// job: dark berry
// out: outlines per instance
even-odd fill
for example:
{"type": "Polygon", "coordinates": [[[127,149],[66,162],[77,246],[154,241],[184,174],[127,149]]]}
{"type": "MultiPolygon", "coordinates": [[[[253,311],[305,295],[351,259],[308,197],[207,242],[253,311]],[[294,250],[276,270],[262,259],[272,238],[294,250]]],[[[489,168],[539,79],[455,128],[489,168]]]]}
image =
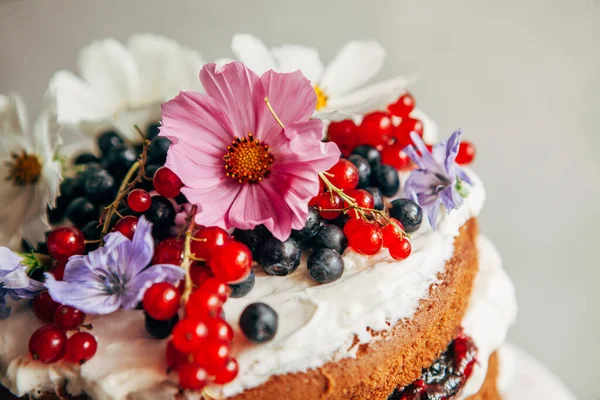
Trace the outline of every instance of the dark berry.
{"type": "Polygon", "coordinates": [[[153,223],[155,227],[161,227],[161,229],[168,228],[174,224],[174,220],[176,213],[173,205],[170,200],[162,196],[154,196],[150,207],[144,214],[149,221],[153,223]]]}
{"type": "Polygon", "coordinates": [[[53,225],[59,223],[64,219],[64,215],[66,210],[66,206],[59,206],[59,203],[60,197],[57,197],[56,207],[52,208],[51,209],[48,205],[46,210],[49,222],[53,225]]]}
{"type": "Polygon", "coordinates": [[[146,139],[151,141],[153,139],[158,136],[159,132],[159,129],[161,125],[158,121],[154,123],[150,123],[146,129],[146,139]]]}
{"type": "Polygon", "coordinates": [[[60,195],[58,201],[66,201],[68,205],[68,203],[73,199],[80,196],[84,195],[84,187],[83,183],[78,182],[78,180],[73,178],[66,178],[61,181],[60,186],[60,195]]]}
{"type": "Polygon", "coordinates": [[[418,230],[422,222],[423,215],[421,207],[413,201],[408,199],[397,199],[391,202],[392,206],[390,210],[390,216],[401,222],[404,227],[405,232],[410,233],[414,232],[418,230]]]}
{"type": "Polygon", "coordinates": [[[120,145],[111,148],[105,156],[108,171],[114,176],[120,178],[125,176],[130,168],[136,161],[138,157],[137,151],[132,147],[124,145],[120,145]]]}
{"type": "Polygon", "coordinates": [[[251,270],[250,273],[246,279],[239,283],[229,284],[230,289],[231,287],[231,292],[230,296],[233,298],[238,298],[243,297],[249,293],[253,288],[255,284],[255,274],[253,270],[251,270]]]}
{"type": "Polygon", "coordinates": [[[342,276],[344,269],[344,263],[343,259],[337,251],[327,248],[316,249],[308,258],[307,263],[308,272],[313,280],[321,284],[333,282],[342,276]]]}
{"type": "MultiPolygon", "coordinates": [[[[88,222],[83,228],[82,231],[86,241],[96,241],[102,238],[102,226],[98,220],[88,222]]],[[[86,252],[91,251],[99,247],[99,242],[95,243],[86,243],[86,252]]]]}
{"type": "Polygon", "coordinates": [[[264,243],[260,252],[259,261],[264,271],[269,275],[284,276],[293,272],[298,266],[300,262],[301,250],[299,245],[293,238],[288,238],[284,243],[274,237],[270,237],[264,243]]]}
{"type": "Polygon", "coordinates": [[[369,186],[372,168],[368,160],[362,156],[357,154],[353,154],[347,159],[355,165],[359,173],[359,177],[358,188],[364,188],[369,186]]]}
{"type": "Polygon", "coordinates": [[[87,176],[84,186],[85,193],[89,200],[97,204],[105,204],[110,203],[115,194],[117,182],[113,176],[106,170],[100,169],[101,170],[96,170],[89,174],[87,176]]]}
{"type": "Polygon", "coordinates": [[[78,197],[71,202],[68,206],[66,210],[66,216],[76,227],[82,228],[89,222],[98,219],[99,213],[98,209],[95,204],[94,204],[85,197],[78,197]]]}
{"type": "Polygon", "coordinates": [[[389,165],[382,164],[373,168],[371,176],[371,181],[372,185],[378,187],[381,191],[383,195],[389,197],[395,195],[398,191],[400,187],[400,182],[398,172],[394,167],[389,165]]]}
{"type": "Polygon", "coordinates": [[[266,239],[271,236],[270,232],[266,228],[264,225],[260,225],[250,230],[235,229],[232,235],[234,239],[240,242],[245,244],[251,251],[254,257],[258,259],[260,248],[266,239]]]}
{"type": "Polygon", "coordinates": [[[100,162],[100,159],[98,157],[91,153],[82,153],[77,156],[74,160],[74,164],[77,165],[81,165],[88,164],[93,162],[98,163],[96,162],[100,162]]]}
{"type": "Polygon", "coordinates": [[[166,162],[167,152],[171,144],[171,142],[168,138],[164,137],[156,137],[152,139],[149,148],[148,163],[162,165],[166,162]]]}
{"type": "Polygon", "coordinates": [[[378,150],[372,146],[366,145],[362,145],[355,148],[352,153],[363,157],[373,166],[380,164],[381,160],[381,156],[378,150]]]}
{"type": "Polygon", "coordinates": [[[272,340],[276,333],[278,326],[278,316],[275,310],[266,304],[262,303],[252,303],[242,312],[239,323],[242,331],[247,338],[252,341],[258,343],[262,343],[272,340]]]}
{"type": "Polygon", "coordinates": [[[181,193],[175,197],[174,200],[178,205],[182,205],[190,202],[188,200],[183,193],[181,193]]]}
{"type": "Polygon", "coordinates": [[[153,183],[153,179],[156,172],[161,166],[157,165],[150,164],[145,166],[144,174],[145,176],[140,183],[138,183],[136,187],[148,191],[152,191],[154,188],[153,183]]]}
{"type": "Polygon", "coordinates": [[[113,131],[107,131],[98,136],[97,141],[98,146],[102,154],[106,155],[112,148],[123,144],[124,142],[121,136],[117,133],[113,131]]]}
{"type": "Polygon", "coordinates": [[[171,335],[171,333],[176,324],[178,323],[179,319],[178,315],[176,313],[171,319],[164,321],[160,320],[156,320],[151,317],[145,312],[145,327],[147,332],[152,336],[157,339],[164,339],[171,335]]]}
{"type": "Polygon", "coordinates": [[[383,210],[385,206],[384,199],[381,191],[379,188],[370,186],[364,189],[367,191],[372,195],[374,203],[373,208],[377,210],[383,210]]]}
{"type": "Polygon", "coordinates": [[[347,213],[343,213],[334,219],[329,221],[329,224],[331,224],[343,229],[346,224],[350,218],[350,217],[347,213]]]}
{"type": "Polygon", "coordinates": [[[312,207],[308,207],[309,214],[306,221],[304,227],[300,230],[292,230],[291,237],[298,241],[299,243],[303,243],[313,238],[316,234],[319,228],[321,221],[318,211],[312,207]]]}
{"type": "Polygon", "coordinates": [[[314,239],[314,245],[315,249],[319,249],[324,248],[331,249],[335,251],[341,255],[348,246],[348,240],[345,235],[342,229],[335,225],[322,225],[319,229],[314,239]]]}

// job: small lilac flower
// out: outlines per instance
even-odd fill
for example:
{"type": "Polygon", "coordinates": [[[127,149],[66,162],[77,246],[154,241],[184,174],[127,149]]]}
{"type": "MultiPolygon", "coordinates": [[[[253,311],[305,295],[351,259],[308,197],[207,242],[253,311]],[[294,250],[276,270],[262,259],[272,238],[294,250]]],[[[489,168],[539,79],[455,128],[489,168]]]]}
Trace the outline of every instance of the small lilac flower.
{"type": "Polygon", "coordinates": [[[52,298],[56,301],[76,308],[88,314],[109,314],[121,308],[132,309],[137,306],[147,288],[154,283],[167,281],[174,284],[184,278],[184,271],[179,266],[167,264],[159,264],[146,268],[151,261],[154,251],[154,242],[151,232],[152,224],[142,216],[139,220],[132,241],[117,231],[105,236],[105,245],[83,256],[72,256],[66,264],[63,281],[58,281],[50,274],[46,273],[46,285],[52,298]]]}
{"type": "Polygon", "coordinates": [[[418,167],[412,172],[406,182],[404,190],[406,196],[410,197],[427,211],[430,226],[435,229],[437,216],[442,203],[448,211],[458,208],[463,204],[463,197],[467,197],[462,182],[472,185],[471,179],[455,162],[460,143],[461,130],[456,130],[449,139],[434,145],[431,153],[426,147],[420,136],[413,132],[411,138],[417,149],[410,144],[403,150],[418,167]]]}
{"type": "Polygon", "coordinates": [[[23,263],[23,258],[6,247],[0,247],[0,319],[6,319],[10,314],[10,308],[7,303],[7,297],[9,296],[14,300],[33,298],[37,293],[44,289],[44,285],[40,282],[34,280],[28,277],[27,272],[27,268],[23,263]]]}

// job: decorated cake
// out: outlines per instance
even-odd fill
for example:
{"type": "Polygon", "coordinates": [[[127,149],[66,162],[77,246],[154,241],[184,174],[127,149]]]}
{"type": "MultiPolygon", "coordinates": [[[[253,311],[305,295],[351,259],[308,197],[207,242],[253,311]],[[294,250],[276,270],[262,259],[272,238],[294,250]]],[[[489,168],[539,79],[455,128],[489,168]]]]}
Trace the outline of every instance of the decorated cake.
{"type": "Polygon", "coordinates": [[[514,290],[493,244],[479,232],[478,218],[486,196],[483,183],[471,168],[476,149],[460,130],[442,134],[407,90],[414,77],[398,77],[367,86],[384,64],[385,50],[374,41],[350,41],[326,67],[315,49],[295,44],[269,48],[256,38],[245,34],[232,38],[234,58],[206,64],[198,52],[156,35],[135,35],[126,44],[110,39],[94,42],[80,52],[77,72],[59,71],[51,78],[41,112],[30,129],[22,100],[15,92],[0,97],[0,134],[4,200],[0,216],[0,390],[1,399],[181,400],[186,399],[386,400],[501,399],[508,363],[503,363],[500,350],[516,314],[514,290]]]}

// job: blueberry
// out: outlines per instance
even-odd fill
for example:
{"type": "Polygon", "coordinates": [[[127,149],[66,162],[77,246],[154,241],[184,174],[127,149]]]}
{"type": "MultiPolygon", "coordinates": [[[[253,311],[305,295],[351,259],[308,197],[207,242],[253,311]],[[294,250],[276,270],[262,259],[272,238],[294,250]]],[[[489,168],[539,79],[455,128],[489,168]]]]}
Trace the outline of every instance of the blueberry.
{"type": "Polygon", "coordinates": [[[362,145],[355,148],[351,153],[361,156],[367,160],[373,167],[381,163],[381,154],[374,147],[367,145],[362,145]]]}
{"type": "Polygon", "coordinates": [[[263,343],[272,340],[277,331],[278,325],[278,316],[275,310],[266,304],[262,303],[252,303],[245,308],[240,317],[239,324],[242,331],[247,338],[252,341],[258,343],[263,343]]]}
{"type": "Polygon", "coordinates": [[[148,163],[153,164],[162,165],[166,162],[167,152],[172,142],[168,138],[162,137],[156,137],[151,141],[149,148],[148,163]]]}
{"type": "Polygon", "coordinates": [[[146,139],[151,141],[153,139],[158,136],[159,132],[160,125],[159,121],[154,123],[150,123],[146,129],[146,139]]]}
{"type": "Polygon", "coordinates": [[[57,205],[55,208],[51,208],[47,205],[47,210],[48,221],[52,224],[57,224],[63,220],[66,209],[66,206],[60,207],[59,208],[59,203],[60,197],[58,197],[57,200],[57,205]]]}
{"type": "Polygon", "coordinates": [[[244,296],[248,294],[253,288],[255,284],[255,274],[253,270],[251,270],[250,274],[244,281],[234,284],[229,284],[230,289],[231,287],[231,292],[230,296],[233,298],[239,298],[244,296]]]}
{"type": "Polygon", "coordinates": [[[364,188],[369,186],[371,176],[372,168],[368,160],[362,156],[357,154],[353,154],[347,159],[350,161],[357,167],[359,175],[359,179],[358,188],[364,188]]]}
{"type": "Polygon", "coordinates": [[[339,215],[339,216],[332,220],[329,220],[328,223],[336,226],[343,229],[343,228],[350,218],[351,217],[347,214],[343,213],[339,215]]]}
{"type": "Polygon", "coordinates": [[[374,202],[374,209],[379,210],[384,210],[385,205],[384,204],[384,199],[380,189],[376,187],[368,187],[364,190],[367,190],[373,196],[374,202]]]}
{"type": "Polygon", "coordinates": [[[100,161],[98,157],[91,153],[82,153],[77,156],[74,160],[74,164],[77,165],[81,165],[88,164],[94,162],[96,163],[100,161]]]}
{"type": "Polygon", "coordinates": [[[298,241],[299,243],[303,243],[309,240],[314,237],[318,230],[320,225],[321,219],[317,210],[312,207],[308,207],[309,214],[307,218],[306,222],[304,226],[301,230],[292,230],[291,237],[298,241]]]}
{"type": "Polygon", "coordinates": [[[115,131],[106,131],[98,136],[97,141],[98,146],[103,155],[106,155],[109,151],[111,149],[116,146],[123,145],[124,141],[122,137],[115,131]]]}
{"type": "Polygon", "coordinates": [[[168,337],[179,320],[179,318],[177,314],[169,320],[163,321],[156,320],[151,317],[145,312],[145,327],[147,332],[152,336],[157,339],[164,339],[168,337]]]}
{"type": "Polygon", "coordinates": [[[371,181],[372,185],[378,187],[381,191],[383,195],[388,197],[392,196],[396,194],[400,188],[400,182],[397,169],[390,165],[382,164],[373,168],[371,177],[371,181]]]}
{"type": "Polygon", "coordinates": [[[90,172],[87,176],[84,186],[85,193],[89,200],[97,204],[107,204],[111,202],[116,193],[116,180],[109,172],[103,169],[90,172]]]}
{"type": "Polygon", "coordinates": [[[267,238],[271,236],[270,232],[267,229],[264,225],[259,225],[253,229],[247,230],[235,229],[233,233],[233,237],[238,241],[245,244],[251,251],[254,258],[258,258],[261,246],[267,238]]]}
{"type": "Polygon", "coordinates": [[[270,275],[284,276],[293,272],[298,266],[300,262],[301,250],[297,242],[293,238],[288,238],[284,243],[273,237],[269,237],[264,243],[259,254],[259,261],[264,271],[270,275]]]}
{"type": "Polygon", "coordinates": [[[333,282],[342,276],[344,269],[344,261],[338,252],[327,248],[322,248],[315,251],[308,257],[307,264],[308,272],[313,280],[321,284],[333,282]]]}
{"type": "MultiPolygon", "coordinates": [[[[90,241],[95,241],[101,239],[102,235],[102,224],[97,220],[88,222],[83,228],[82,231],[84,235],[85,240],[90,241]]],[[[99,247],[99,242],[95,243],[90,243],[86,244],[86,252],[92,251],[99,247]]]]}
{"type": "Polygon", "coordinates": [[[164,237],[169,234],[170,227],[174,225],[174,221],[176,213],[173,205],[170,200],[162,196],[153,196],[151,206],[144,214],[149,221],[153,223],[153,233],[155,236],[164,237]]]}
{"type": "Polygon", "coordinates": [[[155,172],[161,167],[158,165],[150,164],[145,166],[145,168],[144,173],[145,177],[141,182],[136,185],[137,188],[139,188],[143,189],[147,191],[151,191],[154,189],[153,184],[153,180],[152,182],[155,172]],[[147,178],[149,179],[144,179],[147,178]]]}
{"type": "Polygon", "coordinates": [[[123,145],[119,145],[111,148],[106,155],[105,159],[107,163],[107,168],[112,175],[116,177],[121,178],[125,176],[132,165],[136,162],[138,155],[136,151],[133,147],[123,145]]]}
{"type": "Polygon", "coordinates": [[[342,229],[335,225],[322,225],[319,229],[314,239],[314,245],[315,249],[327,248],[334,250],[340,254],[342,254],[348,245],[348,240],[345,235],[342,229]]]}
{"type": "Polygon", "coordinates": [[[410,233],[418,230],[422,222],[423,216],[421,207],[413,201],[408,199],[397,199],[391,202],[392,206],[390,210],[390,216],[396,219],[402,223],[406,232],[410,233]]]}
{"type": "Polygon", "coordinates": [[[87,198],[83,197],[79,197],[70,202],[66,210],[66,217],[77,227],[81,229],[89,222],[97,219],[99,214],[98,208],[91,202],[87,198]]]}
{"type": "Polygon", "coordinates": [[[60,184],[60,197],[64,199],[69,202],[73,199],[80,196],[84,195],[84,185],[78,179],[72,178],[65,178],[60,184]]]}

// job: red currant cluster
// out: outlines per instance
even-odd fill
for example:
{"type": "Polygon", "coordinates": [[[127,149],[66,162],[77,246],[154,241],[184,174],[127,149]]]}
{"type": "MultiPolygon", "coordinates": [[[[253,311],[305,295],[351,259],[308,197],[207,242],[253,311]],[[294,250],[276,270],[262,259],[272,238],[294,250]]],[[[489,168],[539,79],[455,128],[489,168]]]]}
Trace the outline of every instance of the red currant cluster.
{"type": "Polygon", "coordinates": [[[344,227],[344,232],[348,239],[349,246],[357,252],[366,255],[373,255],[377,253],[384,247],[388,249],[391,257],[397,260],[401,260],[405,259],[410,255],[412,250],[409,238],[404,231],[402,224],[397,220],[393,218],[377,218],[374,220],[354,219],[350,219],[344,227]]]}

